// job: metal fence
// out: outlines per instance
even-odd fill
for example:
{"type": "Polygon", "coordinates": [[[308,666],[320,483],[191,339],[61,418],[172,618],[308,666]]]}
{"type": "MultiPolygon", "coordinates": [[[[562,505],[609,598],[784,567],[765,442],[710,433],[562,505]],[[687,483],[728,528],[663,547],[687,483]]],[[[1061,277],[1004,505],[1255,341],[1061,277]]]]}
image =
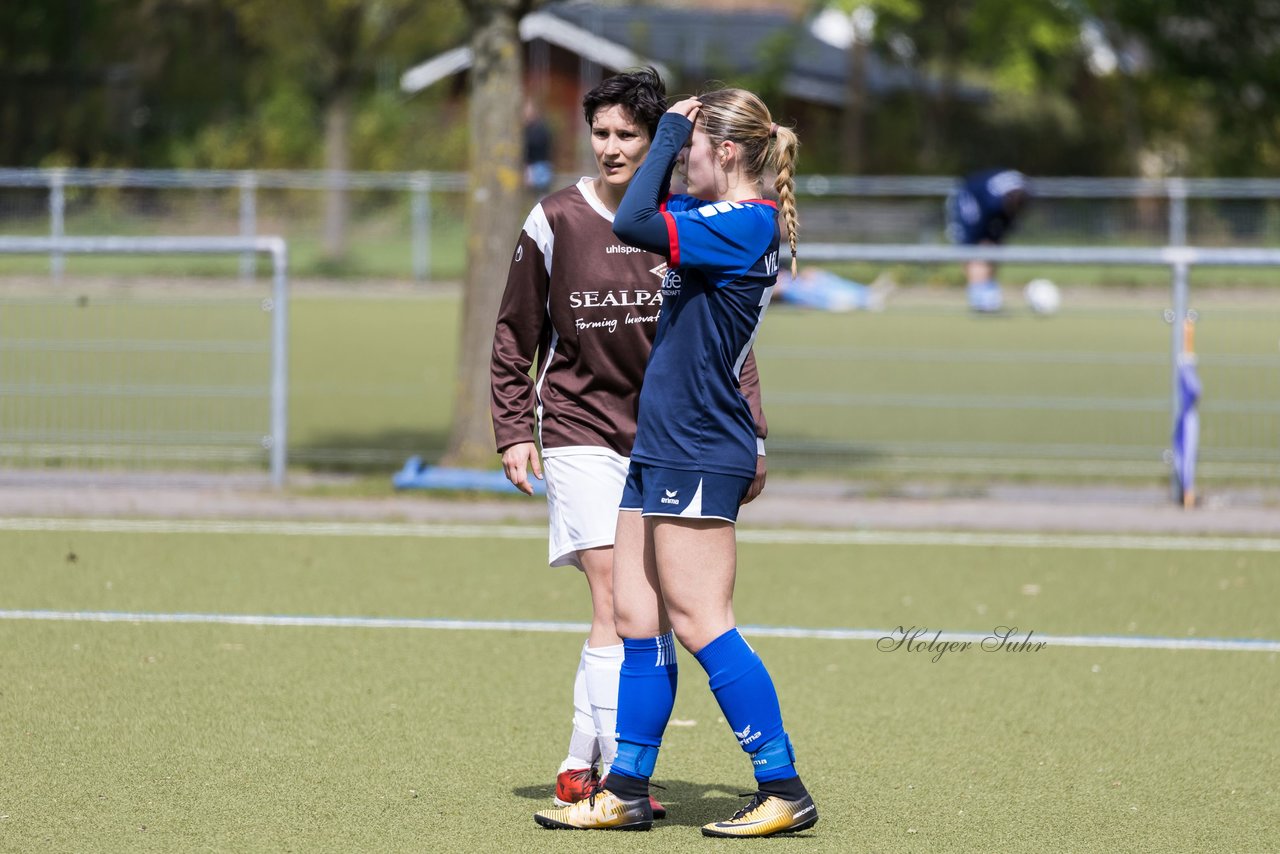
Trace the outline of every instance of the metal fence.
{"type": "MultiPolygon", "coordinates": [[[[1140,266],[1167,268],[1171,276],[1167,307],[1160,311],[1119,312],[1112,306],[1102,308],[1135,342],[1152,340],[1151,327],[1162,321],[1168,326],[1168,349],[1163,361],[1148,349],[1102,352],[1090,336],[1051,348],[1034,339],[1025,351],[997,354],[1004,365],[1029,364],[1053,380],[1014,390],[997,385],[990,352],[966,347],[915,350],[909,358],[920,367],[921,385],[884,394],[808,393],[798,389],[777,390],[769,400],[801,405],[821,414],[821,422],[857,425],[856,411],[864,405],[905,412],[903,420],[925,424],[930,438],[923,442],[896,436],[866,437],[853,426],[847,438],[797,442],[783,434],[780,448],[800,458],[849,457],[871,443],[884,455],[916,460],[920,471],[1024,475],[1036,469],[1028,460],[1057,460],[1058,466],[1038,471],[1061,475],[1074,473],[1105,478],[1131,466],[1136,471],[1151,471],[1158,462],[1169,468],[1171,490],[1179,501],[1183,490],[1173,470],[1169,441],[1180,410],[1178,370],[1186,353],[1185,322],[1203,315],[1213,318],[1213,349],[1201,356],[1205,370],[1216,374],[1205,407],[1209,424],[1203,451],[1211,474],[1274,485],[1280,478],[1280,354],[1274,329],[1280,328],[1280,295],[1260,301],[1199,291],[1199,309],[1192,310],[1190,278],[1194,267],[1280,267],[1280,250],[1183,247],[1151,248],[806,244],[805,256],[813,261],[930,264],[985,260],[1004,264],[1140,266]],[[1017,439],[1004,432],[997,447],[978,429],[951,434],[949,425],[964,411],[1000,414],[1034,412],[1044,426],[1017,439]],[[1149,395],[1150,382],[1143,379],[1130,389],[1103,376],[1138,369],[1148,377],[1161,360],[1170,393],[1163,404],[1149,395]],[[1085,381],[1072,383],[1070,377],[1077,372],[1085,381]],[[1092,470],[1079,469],[1082,462],[1096,465],[1092,470]],[[947,385],[931,384],[936,376],[947,385]]],[[[832,353],[814,353],[813,376],[833,376],[832,353]]],[[[864,370],[875,361],[875,353],[864,352],[858,366],[864,370]]]]}
{"type": "Polygon", "coordinates": [[[207,286],[194,290],[173,282],[137,288],[116,281],[96,290],[58,288],[20,278],[0,282],[0,461],[8,465],[85,467],[104,464],[132,469],[191,464],[268,465],[273,486],[283,486],[287,459],[288,251],[280,237],[232,238],[42,238],[0,237],[0,255],[220,255],[267,254],[273,270],[270,286],[211,291],[207,286]]]}
{"type": "MultiPolygon", "coordinates": [[[[466,174],[430,172],[214,171],[58,169],[0,169],[0,232],[36,236],[176,233],[249,237],[262,233],[279,234],[290,242],[296,274],[357,279],[458,279],[464,270],[466,174]],[[329,246],[321,193],[339,191],[346,197],[345,248],[329,246]]],[[[1033,203],[1019,220],[1018,242],[1049,245],[1265,247],[1280,243],[1280,180],[1150,179],[1032,178],[1033,203]]],[[[800,176],[798,184],[805,241],[932,244],[945,242],[944,200],[956,185],[951,177],[800,176]]],[[[238,261],[224,261],[210,268],[220,274],[253,275],[254,261],[248,253],[238,261]]],[[[66,271],[67,259],[55,253],[44,267],[57,276],[66,271]]],[[[561,175],[560,184],[569,184],[575,176],[561,175]]]]}
{"type": "MultiPolygon", "coordinates": [[[[810,176],[801,178],[802,261],[926,270],[941,264],[958,278],[960,259],[981,255],[1009,264],[1148,268],[1141,297],[1109,289],[1103,302],[1065,288],[1067,308],[1055,323],[983,324],[966,316],[958,287],[914,308],[904,299],[878,318],[827,318],[834,347],[808,341],[812,318],[791,328],[772,318],[761,341],[762,364],[790,378],[767,386],[773,464],[810,469],[836,467],[919,476],[1158,478],[1166,474],[1179,320],[1195,309],[1204,318],[1200,362],[1205,382],[1204,476],[1280,484],[1280,294],[1271,278],[1255,273],[1242,290],[1202,287],[1209,268],[1275,264],[1280,237],[1280,181],[1174,181],[1039,179],[1012,247],[967,249],[945,245],[943,201],[955,184],[950,178],[861,178],[810,176]],[[948,340],[924,340],[911,330],[944,316],[948,340]],[[1111,351],[1089,337],[1101,317],[1109,323],[1111,351]],[[1017,435],[991,425],[1016,419],[1026,428],[1017,435]],[[1113,390],[1094,388],[1099,377],[1120,378],[1113,390]],[[878,345],[854,338],[864,331],[880,336],[878,345]],[[861,415],[872,408],[883,417],[873,424],[861,415]],[[1168,288],[1150,270],[1168,269],[1168,288]]],[[[167,439],[133,444],[140,459],[155,460],[201,446],[212,456],[271,462],[284,453],[283,414],[266,424],[267,322],[283,323],[283,313],[262,313],[253,281],[240,286],[247,300],[238,333],[156,334],[150,342],[124,344],[125,331],[84,326],[87,319],[124,323],[83,309],[72,296],[47,286],[50,272],[80,281],[116,274],[159,290],[205,273],[215,281],[195,290],[233,293],[236,279],[255,276],[253,233],[277,229],[289,239],[289,274],[364,279],[460,279],[464,261],[466,176],[440,173],[196,172],[122,172],[94,170],[0,170],[0,232],[27,235],[23,257],[0,253],[0,381],[6,385],[0,424],[7,452],[41,437],[43,455],[61,453],[51,443],[75,405],[118,420],[94,425],[79,440],[126,435],[179,419],[167,439]],[[210,385],[253,387],[234,425],[217,419],[237,411],[222,393],[219,416],[203,420],[144,408],[145,397],[115,394],[151,376],[166,359],[194,359],[193,349],[211,354],[210,385]],[[87,236],[105,232],[222,234],[221,255],[135,255],[124,269],[79,253],[87,236]],[[23,398],[15,384],[41,382],[29,359],[37,350],[67,361],[73,349],[81,365],[117,371],[91,380],[87,397],[66,388],[23,398]],[[321,193],[337,187],[350,195],[351,258],[345,266],[328,266],[321,250],[321,193]],[[237,361],[256,378],[251,382],[224,375],[237,361]],[[216,443],[193,438],[211,424],[223,435],[216,443]]],[[[392,466],[407,449],[371,432],[298,447],[295,458],[363,468],[392,466]]],[[[448,413],[450,385],[423,387],[407,380],[379,385],[385,406],[422,406],[448,413]]],[[[369,390],[326,385],[325,395],[358,397],[369,390]]],[[[434,424],[421,435],[438,436],[444,428],[434,424]]],[[[427,458],[442,449],[420,447],[427,458]]]]}

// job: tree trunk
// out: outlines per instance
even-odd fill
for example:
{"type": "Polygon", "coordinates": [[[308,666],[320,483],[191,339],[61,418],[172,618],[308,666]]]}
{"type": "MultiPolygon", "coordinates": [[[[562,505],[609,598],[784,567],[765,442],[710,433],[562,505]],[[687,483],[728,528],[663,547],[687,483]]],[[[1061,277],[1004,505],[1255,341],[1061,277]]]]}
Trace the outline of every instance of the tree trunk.
{"type": "Polygon", "coordinates": [[[517,24],[528,4],[519,0],[466,0],[473,24],[471,46],[473,53],[469,90],[470,176],[467,206],[467,262],[458,370],[455,383],[452,432],[444,462],[449,465],[475,467],[496,465],[489,401],[489,366],[494,326],[512,252],[527,211],[523,185],[520,108],[522,100],[522,56],[517,24]]]}
{"type": "Polygon", "coordinates": [[[846,104],[841,116],[841,168],[846,174],[859,175],[863,173],[865,161],[865,119],[867,111],[867,88],[866,83],[868,46],[855,35],[850,44],[847,54],[849,75],[846,86],[846,104]]]}
{"type": "MultiPolygon", "coordinates": [[[[334,95],[327,106],[325,114],[325,169],[332,173],[345,175],[350,166],[350,133],[353,108],[352,93],[344,88],[334,95]]],[[[340,261],[346,256],[348,245],[348,229],[350,202],[347,189],[330,187],[325,191],[323,244],[325,258],[331,261],[340,261]]]]}

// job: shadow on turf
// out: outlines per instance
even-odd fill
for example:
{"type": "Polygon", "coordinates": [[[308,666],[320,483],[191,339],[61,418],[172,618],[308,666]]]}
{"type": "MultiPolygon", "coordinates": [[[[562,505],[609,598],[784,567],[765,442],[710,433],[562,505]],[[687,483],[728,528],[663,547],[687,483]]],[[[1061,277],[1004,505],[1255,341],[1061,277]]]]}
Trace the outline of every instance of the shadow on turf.
{"type": "MultiPolygon", "coordinates": [[[[747,791],[742,787],[665,780],[654,784],[652,793],[668,810],[667,817],[662,824],[700,827],[709,823],[725,819],[747,803],[747,798],[737,796],[739,792],[747,791]]],[[[518,797],[536,802],[536,809],[551,804],[553,795],[551,788],[544,784],[512,788],[512,793],[518,797]]]]}

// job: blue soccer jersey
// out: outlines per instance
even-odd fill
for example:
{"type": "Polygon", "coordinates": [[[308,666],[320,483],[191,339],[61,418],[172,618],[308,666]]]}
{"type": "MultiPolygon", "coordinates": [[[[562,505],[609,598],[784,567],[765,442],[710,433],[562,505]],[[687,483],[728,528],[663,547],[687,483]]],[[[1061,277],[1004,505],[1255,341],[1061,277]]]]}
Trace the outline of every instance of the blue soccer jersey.
{"type": "Polygon", "coordinates": [[[970,245],[986,242],[998,243],[1012,227],[1015,215],[1006,206],[1006,198],[1016,191],[1025,191],[1026,177],[1016,170],[989,170],[967,176],[947,202],[948,232],[953,242],[970,245]]]}
{"type": "Polygon", "coordinates": [[[754,478],[758,448],[755,423],[739,384],[740,372],[764,316],[777,277],[779,246],[776,204],[766,200],[708,202],[684,195],[671,196],[660,206],[677,155],[693,129],[685,117],[667,113],[660,122],[646,160],[635,175],[615,218],[614,231],[627,242],[664,253],[670,261],[662,288],[662,309],[639,400],[637,430],[631,460],[666,468],[701,471],[754,478]]]}
{"type": "Polygon", "coordinates": [[[707,203],[686,195],[668,198],[663,215],[668,227],[670,266],[662,287],[663,306],[640,397],[637,436],[631,459],[654,465],[754,477],[757,452],[755,422],[739,386],[739,374],[764,316],[777,277],[779,242],[775,204],[769,201],[707,203]]]}

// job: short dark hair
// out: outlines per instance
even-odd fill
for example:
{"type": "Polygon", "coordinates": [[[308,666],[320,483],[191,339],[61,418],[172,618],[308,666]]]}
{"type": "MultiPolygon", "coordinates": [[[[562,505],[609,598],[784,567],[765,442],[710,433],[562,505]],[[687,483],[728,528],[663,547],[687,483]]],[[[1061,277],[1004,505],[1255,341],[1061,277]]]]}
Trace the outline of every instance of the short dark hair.
{"type": "Polygon", "coordinates": [[[617,74],[606,79],[585,95],[582,102],[585,119],[589,127],[600,109],[616,105],[621,106],[629,112],[633,121],[646,126],[651,137],[655,134],[658,123],[667,108],[666,89],[663,81],[655,68],[651,66],[617,74]]]}

